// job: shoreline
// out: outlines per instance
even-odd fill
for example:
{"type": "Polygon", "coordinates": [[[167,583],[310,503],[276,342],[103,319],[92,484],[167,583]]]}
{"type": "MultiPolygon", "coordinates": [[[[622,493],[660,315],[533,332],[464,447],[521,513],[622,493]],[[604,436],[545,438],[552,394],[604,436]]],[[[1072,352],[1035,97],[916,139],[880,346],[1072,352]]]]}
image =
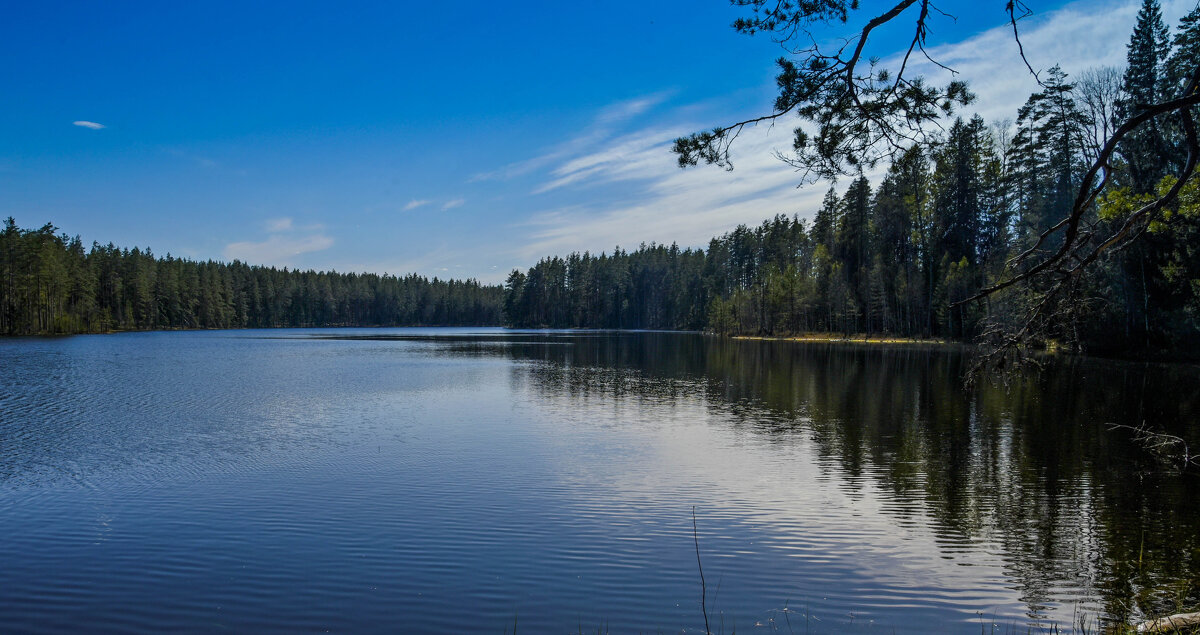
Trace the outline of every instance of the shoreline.
{"type": "Polygon", "coordinates": [[[942,339],[928,338],[910,338],[895,336],[854,335],[848,336],[829,333],[825,334],[813,333],[809,334],[786,336],[766,336],[734,335],[729,337],[734,340],[757,341],[769,341],[819,343],[848,343],[878,345],[897,345],[901,344],[916,345],[935,345],[939,346],[952,345],[963,345],[963,342],[942,339]]]}

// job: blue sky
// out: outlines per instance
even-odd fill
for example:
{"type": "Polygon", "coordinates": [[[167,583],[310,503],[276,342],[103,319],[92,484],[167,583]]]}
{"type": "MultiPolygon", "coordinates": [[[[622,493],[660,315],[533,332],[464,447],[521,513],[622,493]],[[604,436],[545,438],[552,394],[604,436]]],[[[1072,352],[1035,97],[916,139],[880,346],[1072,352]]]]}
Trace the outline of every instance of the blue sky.
{"type": "MultiPolygon", "coordinates": [[[[0,79],[0,213],[28,228],[50,222],[89,241],[153,247],[155,253],[307,268],[404,273],[500,280],[513,267],[527,267],[541,256],[658,241],[698,247],[715,234],[780,213],[811,215],[826,185],[795,188],[796,176],[770,153],[789,144],[788,125],[751,131],[735,150],[735,172],[709,167],[679,171],[667,149],[675,136],[764,111],[773,99],[773,61],[782,51],[767,38],[737,35],[728,24],[742,12],[722,0],[606,1],[567,2],[349,3],[19,3],[9,7],[0,28],[0,79]]],[[[978,108],[989,119],[1010,117],[1033,89],[1008,36],[1002,1],[940,3],[958,22],[939,17],[930,36],[941,61],[952,62],[981,97],[978,108]]],[[[1022,23],[1035,65],[1044,68],[1060,61],[1069,72],[1122,61],[1136,6],[1134,0],[1065,3],[1028,1],[1038,14],[1022,23]]],[[[903,46],[908,28],[882,33],[872,53],[885,59],[903,46]]],[[[1195,2],[1163,2],[1171,25],[1195,2]]],[[[847,34],[840,28],[822,33],[832,40],[847,34]]],[[[889,3],[864,1],[864,11],[889,3]]]]}

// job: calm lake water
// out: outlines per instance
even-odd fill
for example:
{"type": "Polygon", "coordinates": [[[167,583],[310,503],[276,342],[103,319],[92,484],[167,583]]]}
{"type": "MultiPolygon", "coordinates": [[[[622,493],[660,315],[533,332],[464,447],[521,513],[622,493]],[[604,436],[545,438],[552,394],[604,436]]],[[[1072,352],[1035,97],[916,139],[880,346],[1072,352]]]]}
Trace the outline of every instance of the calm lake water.
{"type": "Polygon", "coordinates": [[[502,331],[498,329],[330,329],[157,333],[0,340],[0,631],[241,631],[488,632],[639,632],[704,632],[692,510],[694,509],[712,631],[808,633],[1041,632],[1079,621],[1166,612],[1200,603],[1200,479],[1171,469],[1108,425],[1148,423],[1181,434],[1199,449],[1197,368],[1067,360],[1003,388],[962,389],[963,352],[953,349],[728,341],[691,334],[502,331]]]}

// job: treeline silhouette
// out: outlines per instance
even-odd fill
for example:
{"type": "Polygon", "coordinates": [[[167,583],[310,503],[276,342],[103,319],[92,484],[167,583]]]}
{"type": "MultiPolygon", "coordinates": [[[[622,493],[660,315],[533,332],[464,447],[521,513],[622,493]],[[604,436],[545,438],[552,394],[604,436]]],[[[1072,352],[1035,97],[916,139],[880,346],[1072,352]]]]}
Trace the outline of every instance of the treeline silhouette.
{"type": "MultiPolygon", "coordinates": [[[[913,146],[895,159],[875,185],[861,175],[840,192],[831,187],[811,221],[780,215],[755,227],[742,226],[711,241],[706,251],[651,244],[633,251],[545,258],[526,272],[515,271],[506,279],[504,305],[507,324],[519,326],[684,329],[706,328],[720,333],[791,334],[806,332],[874,333],[924,337],[972,338],[991,323],[1020,320],[1030,299],[1018,289],[993,297],[989,304],[954,305],[1009,274],[1005,262],[1028,249],[1056,250],[1062,235],[1037,244],[1039,235],[1069,213],[1085,172],[1115,126],[1148,105],[1181,95],[1191,62],[1200,56],[1200,7],[1185,16],[1171,39],[1155,0],[1145,0],[1130,42],[1127,68],[1092,68],[1072,83],[1058,66],[1043,74],[1040,91],[1030,96],[1013,121],[988,125],[980,118],[954,120],[933,147],[913,146]]],[[[1198,350],[1200,332],[1200,188],[1192,177],[1165,222],[1152,225],[1135,244],[1087,267],[1078,307],[1042,327],[1044,339],[1062,338],[1093,350],[1198,350]]],[[[1170,187],[1186,160],[1185,130],[1174,121],[1157,121],[1123,140],[1110,167],[1110,190],[1088,209],[1084,227],[1096,238],[1112,235],[1141,204],[1170,187]]]]}
{"type": "Polygon", "coordinates": [[[473,281],[429,279],[415,275],[401,276],[304,271],[250,265],[237,261],[227,263],[154,256],[151,251],[95,244],[86,250],[79,238],[60,234],[51,223],[33,231],[17,228],[14,218],[8,218],[0,235],[0,332],[8,335],[76,333],[147,329],[340,326],[499,325],[502,289],[473,281]]]}
{"type": "MultiPolygon", "coordinates": [[[[860,174],[841,192],[831,187],[810,221],[780,214],[756,227],[740,226],[696,250],[650,243],[632,251],[547,257],[525,272],[513,270],[502,287],[419,277],[282,270],[239,263],[199,262],[93,244],[90,250],[50,226],[22,231],[10,217],[0,238],[0,332],[9,334],[85,332],[124,329],[363,325],[506,325],[520,327],[655,329],[702,329],[731,334],[863,333],[972,339],[993,323],[1019,323],[1031,300],[1019,287],[992,297],[987,304],[955,304],[1014,272],[1005,267],[1011,257],[1030,249],[1056,251],[1062,239],[1038,237],[1070,211],[1085,172],[1116,125],[1149,105],[1173,99],[1183,92],[1187,70],[1200,55],[1200,6],[1184,17],[1171,38],[1156,0],[1144,0],[1129,44],[1127,67],[1085,70],[1073,83],[1058,66],[1041,75],[1041,88],[1017,111],[1015,121],[988,125],[980,118],[954,120],[936,145],[912,147],[895,158],[876,185],[860,174]]],[[[1042,339],[1061,339],[1093,351],[1200,351],[1200,184],[1192,177],[1163,221],[1154,223],[1130,246],[1086,267],[1077,307],[1039,327],[1042,339]]],[[[1170,187],[1186,162],[1186,128],[1175,121],[1155,121],[1124,138],[1108,167],[1110,188],[1088,208],[1084,226],[1089,240],[1113,234],[1138,207],[1170,187]]]]}

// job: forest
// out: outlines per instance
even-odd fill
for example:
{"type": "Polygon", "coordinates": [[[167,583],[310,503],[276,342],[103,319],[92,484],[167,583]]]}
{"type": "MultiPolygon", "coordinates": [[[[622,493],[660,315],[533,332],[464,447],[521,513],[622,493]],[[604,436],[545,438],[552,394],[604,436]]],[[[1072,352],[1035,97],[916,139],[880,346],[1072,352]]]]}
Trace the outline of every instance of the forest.
{"type": "Polygon", "coordinates": [[[500,323],[501,289],[474,281],[432,280],[423,277],[305,271],[248,265],[238,261],[226,263],[154,256],[150,249],[125,249],[94,243],[86,250],[80,238],[61,234],[49,223],[38,229],[20,229],[10,216],[0,234],[0,333],[11,335],[83,333],[124,330],[346,326],[477,325],[500,323]]]}
{"type": "MultiPolygon", "coordinates": [[[[1173,34],[1164,24],[1157,2],[1145,0],[1129,42],[1126,68],[1092,68],[1072,77],[1056,66],[1040,76],[1040,87],[1008,121],[955,118],[933,144],[914,144],[884,168],[829,189],[820,208],[775,216],[754,227],[742,225],[697,249],[646,243],[633,251],[546,257],[526,271],[513,270],[502,287],[467,281],[309,271],[154,256],[150,251],[94,244],[89,248],[48,224],[39,229],[20,229],[10,217],[0,235],[0,334],[44,334],[143,329],[314,326],[502,325],[517,327],[707,330],[723,334],[791,335],[812,332],[957,339],[975,339],[991,324],[1016,316],[1035,289],[1019,288],[973,303],[961,302],[1005,276],[1010,258],[1033,247],[1053,251],[1055,238],[1039,244],[1041,233],[1070,210],[1085,173],[1116,126],[1144,105],[1168,101],[1182,92],[1189,69],[1200,56],[1200,6],[1182,18],[1173,34]]],[[[1127,248],[1109,252],[1086,271],[1079,300],[1043,337],[1095,353],[1200,351],[1200,187],[1192,177],[1164,215],[1127,248]]],[[[1169,189],[1186,161],[1185,130],[1171,119],[1161,117],[1127,135],[1118,146],[1107,189],[1087,209],[1089,232],[1104,237],[1143,203],[1169,189]]]]}
{"type": "MultiPolygon", "coordinates": [[[[1145,1],[1129,43],[1127,67],[1089,69],[1073,78],[1056,66],[1041,75],[1041,90],[1031,95],[1012,120],[988,123],[978,117],[954,120],[931,146],[912,145],[871,181],[862,171],[839,191],[831,186],[819,210],[777,216],[756,227],[740,226],[698,250],[651,244],[632,251],[545,258],[526,272],[514,271],[505,282],[505,321],[517,326],[671,329],[708,329],[719,333],[781,335],[818,332],[972,339],[990,324],[1018,313],[1030,289],[997,295],[982,303],[959,303],[1003,277],[1010,257],[1034,247],[1053,251],[1055,238],[1037,245],[1040,234],[1070,211],[1084,175],[1115,127],[1143,106],[1177,98],[1200,51],[1200,7],[1183,17],[1173,35],[1164,24],[1157,2],[1145,1]]],[[[1185,184],[1173,206],[1130,247],[1107,254],[1086,272],[1079,301],[1044,337],[1094,352],[1198,350],[1200,339],[1200,191],[1194,178],[1185,184]]],[[[1110,170],[1110,187],[1088,208],[1086,222],[1093,235],[1106,236],[1143,203],[1170,188],[1186,160],[1185,134],[1178,122],[1155,118],[1122,140],[1110,170]]]]}

